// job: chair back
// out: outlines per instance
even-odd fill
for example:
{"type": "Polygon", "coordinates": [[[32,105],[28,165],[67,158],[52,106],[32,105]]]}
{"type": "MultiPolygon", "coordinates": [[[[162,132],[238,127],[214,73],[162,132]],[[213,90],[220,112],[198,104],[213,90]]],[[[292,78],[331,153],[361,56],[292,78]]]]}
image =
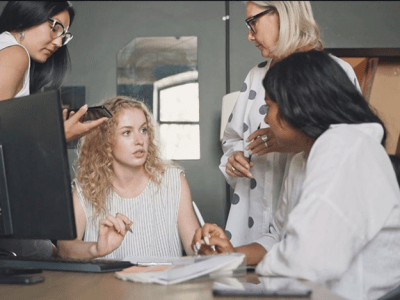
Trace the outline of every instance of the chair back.
{"type": "Polygon", "coordinates": [[[221,119],[220,136],[220,140],[222,140],[223,134],[230,115],[231,115],[234,106],[238,97],[239,97],[240,91],[236,91],[231,93],[230,93],[223,96],[222,101],[221,119]]]}

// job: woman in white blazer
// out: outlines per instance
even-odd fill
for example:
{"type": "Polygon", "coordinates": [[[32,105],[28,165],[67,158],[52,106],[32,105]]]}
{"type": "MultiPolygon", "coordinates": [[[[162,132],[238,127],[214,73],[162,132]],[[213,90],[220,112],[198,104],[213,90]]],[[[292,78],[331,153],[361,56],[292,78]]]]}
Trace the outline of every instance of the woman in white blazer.
{"type": "MultiPolygon", "coordinates": [[[[300,191],[288,196],[288,204],[284,210],[285,220],[276,243],[270,248],[256,269],[257,274],[269,276],[287,276],[310,280],[325,284],[340,296],[351,299],[377,299],[400,285],[400,192],[393,167],[384,147],[386,136],[384,124],[372,110],[338,63],[327,52],[314,51],[295,53],[272,66],[262,83],[266,91],[266,103],[269,107],[265,120],[270,126],[278,143],[285,147],[289,147],[305,157],[306,161],[300,191]]],[[[218,252],[229,252],[234,250],[222,229],[210,223],[196,232],[194,243],[206,236],[211,236],[209,243],[215,245],[218,252]]]]}

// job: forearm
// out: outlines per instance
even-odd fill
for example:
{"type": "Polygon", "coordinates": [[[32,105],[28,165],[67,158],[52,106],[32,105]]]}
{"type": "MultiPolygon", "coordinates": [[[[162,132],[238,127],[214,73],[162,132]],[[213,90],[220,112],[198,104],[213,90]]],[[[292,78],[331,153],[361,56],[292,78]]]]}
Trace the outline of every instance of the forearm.
{"type": "Polygon", "coordinates": [[[257,243],[251,243],[251,244],[234,248],[235,253],[236,252],[245,253],[246,255],[246,264],[252,266],[254,266],[258,264],[263,258],[266,254],[267,252],[265,248],[259,244],[257,243]]]}
{"type": "Polygon", "coordinates": [[[58,241],[57,245],[58,247],[58,255],[63,258],[80,259],[94,259],[100,257],[97,253],[97,242],[87,242],[80,240],[74,240],[72,241],[58,241]]]}

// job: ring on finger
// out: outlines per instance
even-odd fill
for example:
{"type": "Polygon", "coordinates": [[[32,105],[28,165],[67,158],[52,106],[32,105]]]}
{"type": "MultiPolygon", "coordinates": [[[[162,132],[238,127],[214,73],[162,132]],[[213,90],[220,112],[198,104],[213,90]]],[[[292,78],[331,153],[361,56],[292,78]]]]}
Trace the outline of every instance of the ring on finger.
{"type": "Polygon", "coordinates": [[[266,142],[268,138],[267,135],[262,135],[261,137],[262,141],[266,142]]]}
{"type": "Polygon", "coordinates": [[[236,170],[232,165],[231,171],[234,172],[236,170]]]}

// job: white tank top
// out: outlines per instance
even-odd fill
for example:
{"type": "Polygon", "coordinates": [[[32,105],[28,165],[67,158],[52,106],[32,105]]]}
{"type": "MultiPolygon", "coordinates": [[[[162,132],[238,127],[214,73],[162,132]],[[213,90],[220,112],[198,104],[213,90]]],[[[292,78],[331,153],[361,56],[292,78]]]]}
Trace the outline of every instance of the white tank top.
{"type": "Polygon", "coordinates": [[[15,97],[19,97],[26,96],[30,94],[30,67],[31,63],[30,60],[30,56],[27,50],[23,45],[19,44],[12,34],[10,32],[6,31],[0,34],[0,51],[6,48],[11,46],[18,45],[25,49],[29,59],[29,65],[25,73],[23,81],[23,86],[21,90],[15,95],[15,97]]]}
{"type": "MultiPolygon", "coordinates": [[[[166,170],[159,188],[151,179],[140,196],[133,198],[122,198],[113,191],[109,195],[106,206],[109,214],[123,213],[134,223],[131,227],[134,233],[128,232],[119,248],[102,258],[109,259],[122,259],[128,256],[146,256],[169,257],[177,257],[182,256],[182,247],[178,230],[178,213],[181,195],[181,185],[180,174],[183,170],[173,167],[166,170]]],[[[95,242],[97,241],[99,229],[99,217],[94,222],[95,209],[92,203],[84,199],[81,188],[75,179],[73,183],[77,187],[78,196],[86,215],[86,227],[83,241],[95,242]]]]}

